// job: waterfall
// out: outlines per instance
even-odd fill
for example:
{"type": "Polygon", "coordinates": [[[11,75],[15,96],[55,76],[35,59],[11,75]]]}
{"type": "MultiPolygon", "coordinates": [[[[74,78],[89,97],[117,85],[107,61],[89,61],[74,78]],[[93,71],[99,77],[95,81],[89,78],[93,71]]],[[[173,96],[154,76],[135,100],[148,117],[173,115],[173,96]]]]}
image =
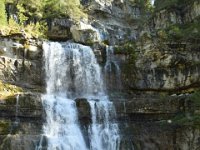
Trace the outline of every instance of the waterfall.
{"type": "Polygon", "coordinates": [[[113,115],[114,110],[112,102],[109,101],[107,96],[100,96],[99,99],[101,100],[97,101],[96,101],[92,98],[89,99],[89,103],[91,108],[92,124],[89,130],[91,143],[90,148],[92,150],[117,150],[119,149],[119,145],[120,139],[118,131],[118,126],[116,123],[112,123],[111,120],[114,114],[113,115]]]}
{"type": "Polygon", "coordinates": [[[18,117],[19,105],[19,94],[17,94],[16,99],[15,112],[15,125],[18,125],[20,121],[18,117]]]}
{"type": "Polygon", "coordinates": [[[106,49],[106,63],[104,67],[104,72],[106,80],[107,86],[111,89],[113,89],[113,87],[117,87],[117,89],[121,90],[122,86],[121,81],[121,71],[119,66],[114,55],[114,51],[113,46],[107,46],[106,49]]]}
{"type": "MultiPolygon", "coordinates": [[[[48,142],[48,147],[47,145],[48,150],[81,150],[79,149],[85,150],[87,149],[84,140],[83,136],[78,123],[77,116],[77,111],[75,105],[75,101],[69,97],[71,97],[70,90],[71,82],[69,77],[71,72],[74,71],[70,69],[76,69],[69,66],[75,66],[79,60],[75,60],[76,56],[70,60],[70,55],[66,54],[72,52],[69,50],[74,48],[64,47],[69,45],[64,45],[57,43],[44,43],[43,47],[44,49],[45,66],[46,76],[46,94],[42,97],[44,106],[46,113],[46,123],[44,126],[44,134],[47,138],[48,142]]],[[[77,49],[75,49],[73,55],[77,54],[77,49]]]]}
{"type": "MultiPolygon", "coordinates": [[[[42,96],[43,104],[46,114],[46,122],[43,128],[43,135],[47,137],[48,142],[47,149],[50,150],[99,150],[117,150],[119,146],[119,139],[118,126],[113,120],[113,116],[115,115],[113,106],[106,95],[103,86],[101,71],[94,54],[90,47],[79,44],[65,42],[61,43],[53,42],[47,42],[43,44],[45,64],[46,80],[46,94],[42,96]],[[75,99],[82,97],[86,97],[91,108],[91,117],[92,122],[88,128],[88,134],[84,136],[79,124],[75,99]],[[84,138],[87,136],[89,137],[89,145],[84,138]]],[[[40,149],[42,149],[40,145],[40,149]]]]}

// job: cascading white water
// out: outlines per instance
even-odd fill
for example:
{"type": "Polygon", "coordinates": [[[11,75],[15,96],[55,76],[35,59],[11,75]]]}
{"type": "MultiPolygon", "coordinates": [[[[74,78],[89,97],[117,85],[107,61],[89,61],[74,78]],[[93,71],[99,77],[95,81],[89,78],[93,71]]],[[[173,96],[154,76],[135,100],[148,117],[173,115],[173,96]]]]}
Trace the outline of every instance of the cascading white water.
{"type": "Polygon", "coordinates": [[[114,50],[113,46],[107,46],[106,49],[106,63],[104,67],[104,71],[105,77],[107,81],[108,86],[110,84],[112,84],[110,85],[114,87],[118,86],[117,87],[120,91],[122,87],[121,82],[121,71],[119,66],[114,55],[114,50]],[[113,76],[114,73],[114,78],[113,76]]]}
{"type": "Polygon", "coordinates": [[[45,62],[46,78],[46,94],[42,97],[44,106],[46,113],[46,123],[44,126],[44,134],[47,138],[48,142],[48,150],[84,150],[88,149],[95,150],[115,150],[118,148],[119,140],[118,127],[116,123],[111,123],[111,118],[112,114],[111,111],[113,106],[104,93],[100,67],[97,63],[94,53],[91,48],[83,45],[72,43],[62,43],[50,42],[43,44],[45,62]],[[87,98],[91,108],[92,123],[89,128],[89,133],[90,143],[89,147],[85,145],[84,137],[78,124],[77,109],[75,103],[75,99],[79,97],[83,97],[87,98]]]}
{"type": "Polygon", "coordinates": [[[42,97],[44,106],[46,113],[46,125],[44,125],[44,134],[47,138],[48,142],[48,147],[47,145],[48,150],[81,150],[79,149],[85,150],[87,149],[84,141],[83,136],[79,127],[77,119],[77,113],[74,100],[70,99],[69,86],[72,86],[68,78],[70,73],[70,69],[73,69],[69,66],[72,65],[78,64],[78,60],[70,59],[70,55],[66,54],[71,52],[65,47],[67,45],[62,45],[58,43],[44,43],[43,47],[44,51],[45,62],[46,80],[47,86],[46,84],[46,89],[47,93],[42,97]]]}
{"type": "Polygon", "coordinates": [[[109,101],[107,96],[102,96],[98,97],[101,100],[97,101],[93,99],[95,98],[88,98],[91,109],[92,120],[92,124],[89,129],[90,141],[91,142],[90,149],[93,150],[118,150],[119,148],[120,137],[119,136],[118,127],[117,123],[115,123],[111,122],[111,120],[114,114],[113,115],[114,110],[112,102],[109,101]]]}
{"type": "Polygon", "coordinates": [[[18,125],[20,120],[19,120],[18,116],[19,106],[19,94],[17,94],[16,99],[16,103],[15,108],[16,106],[15,119],[15,125],[18,125]]]}

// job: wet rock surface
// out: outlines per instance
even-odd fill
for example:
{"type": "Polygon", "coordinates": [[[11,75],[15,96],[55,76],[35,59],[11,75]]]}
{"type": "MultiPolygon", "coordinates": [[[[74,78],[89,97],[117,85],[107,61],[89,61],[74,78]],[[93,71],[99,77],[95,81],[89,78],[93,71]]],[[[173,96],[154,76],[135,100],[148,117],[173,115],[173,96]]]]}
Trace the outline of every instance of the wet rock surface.
{"type": "Polygon", "coordinates": [[[21,94],[23,95],[19,95],[18,102],[17,101],[17,97],[10,97],[6,99],[0,101],[0,149],[5,149],[10,150],[14,149],[18,150],[27,149],[35,149],[36,145],[40,140],[40,134],[42,131],[42,127],[44,120],[43,116],[45,115],[42,106],[40,98],[40,94],[21,94]]]}
{"type": "Polygon", "coordinates": [[[91,113],[90,106],[86,98],[79,98],[75,100],[78,111],[78,113],[79,121],[80,121],[82,125],[89,125],[87,124],[91,123],[91,113]]]}

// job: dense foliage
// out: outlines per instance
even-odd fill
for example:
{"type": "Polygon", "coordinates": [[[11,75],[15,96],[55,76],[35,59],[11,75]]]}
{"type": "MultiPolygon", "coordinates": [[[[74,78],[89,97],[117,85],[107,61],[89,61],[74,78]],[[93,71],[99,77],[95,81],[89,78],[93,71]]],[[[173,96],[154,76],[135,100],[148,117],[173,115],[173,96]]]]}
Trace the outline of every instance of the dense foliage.
{"type": "Polygon", "coordinates": [[[18,7],[17,8],[18,14],[21,19],[20,21],[22,22],[27,20],[42,19],[57,17],[69,17],[73,19],[80,19],[81,16],[85,16],[81,8],[80,1],[78,0],[29,0],[27,4],[27,0],[7,0],[6,2],[7,4],[11,4],[18,7]]]}
{"type": "Polygon", "coordinates": [[[6,19],[5,6],[5,1],[4,0],[0,0],[0,25],[6,25],[6,19]]]}
{"type": "Polygon", "coordinates": [[[70,18],[75,21],[87,16],[84,13],[79,0],[28,0],[30,1],[24,0],[0,0],[0,26],[11,28],[15,31],[17,32],[21,30],[21,28],[22,28],[36,35],[38,34],[40,35],[44,35],[47,30],[47,21],[48,19],[57,18],[70,18]],[[5,26],[8,24],[10,26],[5,26]]]}
{"type": "Polygon", "coordinates": [[[66,16],[76,20],[77,19],[81,19],[79,18],[84,17],[86,16],[81,8],[80,1],[78,0],[47,0],[45,1],[44,10],[44,17],[47,18],[55,17],[66,16]]]}

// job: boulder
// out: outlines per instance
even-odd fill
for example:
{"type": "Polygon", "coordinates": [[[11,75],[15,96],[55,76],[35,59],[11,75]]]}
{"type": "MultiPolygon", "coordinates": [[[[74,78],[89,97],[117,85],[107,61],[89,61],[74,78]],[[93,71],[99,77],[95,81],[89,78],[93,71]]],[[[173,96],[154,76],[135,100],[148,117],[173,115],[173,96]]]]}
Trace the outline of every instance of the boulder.
{"type": "Polygon", "coordinates": [[[91,120],[90,106],[86,98],[79,98],[75,100],[78,111],[78,115],[79,121],[80,121],[82,125],[87,124],[92,121],[91,120]]]}
{"type": "Polygon", "coordinates": [[[100,40],[100,36],[98,30],[93,27],[89,24],[88,24],[81,22],[80,23],[80,24],[72,26],[70,30],[72,34],[73,39],[77,42],[83,43],[85,44],[89,44],[89,45],[96,42],[100,42],[101,38],[100,40]]]}
{"type": "Polygon", "coordinates": [[[47,35],[50,40],[61,41],[65,41],[69,39],[71,39],[72,36],[70,31],[70,27],[71,27],[73,23],[70,19],[62,18],[58,19],[60,18],[56,18],[52,20],[49,20],[48,23],[49,29],[47,35]]]}

